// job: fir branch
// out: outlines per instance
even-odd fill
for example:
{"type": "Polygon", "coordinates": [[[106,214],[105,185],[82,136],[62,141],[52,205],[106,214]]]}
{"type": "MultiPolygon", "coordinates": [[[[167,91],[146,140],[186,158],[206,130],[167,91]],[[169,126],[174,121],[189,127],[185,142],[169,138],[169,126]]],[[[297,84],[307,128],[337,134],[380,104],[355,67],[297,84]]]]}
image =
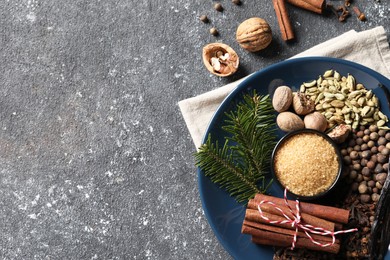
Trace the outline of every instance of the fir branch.
{"type": "Polygon", "coordinates": [[[243,202],[251,198],[257,193],[264,193],[269,186],[270,182],[266,185],[266,180],[264,176],[269,168],[271,153],[276,141],[275,128],[275,116],[269,96],[260,96],[254,93],[253,96],[245,95],[242,102],[237,105],[237,109],[226,114],[227,118],[226,125],[221,128],[228,133],[224,146],[220,149],[217,144],[213,144],[209,135],[207,142],[200,147],[199,151],[195,155],[196,161],[196,165],[202,169],[206,176],[210,176],[211,180],[227,190],[239,202],[243,202]],[[235,143],[235,145],[229,145],[229,143],[235,143]]]}
{"type": "Polygon", "coordinates": [[[248,197],[260,192],[255,183],[252,179],[248,178],[248,174],[239,165],[235,163],[228,144],[228,139],[220,150],[218,143],[213,144],[211,141],[211,136],[209,136],[205,144],[200,147],[198,152],[195,154],[196,164],[199,167],[204,171],[205,176],[209,176],[214,183],[218,183],[220,187],[224,188],[233,196],[235,196],[238,202],[242,202],[247,201],[248,197]]]}

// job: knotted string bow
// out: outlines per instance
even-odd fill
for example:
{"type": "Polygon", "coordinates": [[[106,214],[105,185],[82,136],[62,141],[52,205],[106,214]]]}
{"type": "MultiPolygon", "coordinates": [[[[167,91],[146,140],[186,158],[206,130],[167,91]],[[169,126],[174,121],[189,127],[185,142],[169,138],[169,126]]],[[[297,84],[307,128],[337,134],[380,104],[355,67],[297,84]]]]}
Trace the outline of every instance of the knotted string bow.
{"type": "Polygon", "coordinates": [[[338,234],[350,233],[351,232],[356,232],[357,228],[346,230],[342,230],[334,232],[334,231],[327,230],[321,227],[312,226],[312,225],[301,222],[301,217],[299,201],[295,199],[295,213],[291,208],[288,202],[287,197],[287,188],[284,191],[284,199],[285,203],[293,217],[291,218],[281,209],[274,203],[266,200],[262,200],[258,205],[258,210],[262,218],[271,224],[291,224],[292,227],[295,227],[295,232],[293,238],[291,249],[293,250],[295,247],[298,233],[299,229],[303,230],[306,235],[310,240],[313,243],[317,245],[322,247],[326,247],[330,246],[334,244],[336,240],[335,236],[338,234]],[[285,220],[272,220],[265,216],[264,215],[261,209],[261,205],[266,203],[272,205],[276,209],[284,216],[285,220]],[[315,240],[310,234],[314,234],[326,236],[329,235],[332,239],[332,243],[322,243],[315,240]]]}

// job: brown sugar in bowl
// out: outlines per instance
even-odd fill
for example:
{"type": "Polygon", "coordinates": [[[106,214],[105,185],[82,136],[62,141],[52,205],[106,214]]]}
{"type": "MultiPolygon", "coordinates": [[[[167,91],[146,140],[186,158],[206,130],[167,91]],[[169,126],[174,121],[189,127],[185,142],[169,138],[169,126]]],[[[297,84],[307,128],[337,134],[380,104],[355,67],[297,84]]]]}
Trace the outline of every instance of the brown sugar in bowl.
{"type": "Polygon", "coordinates": [[[334,141],[325,134],[316,130],[308,129],[303,129],[289,133],[282,138],[275,147],[272,156],[272,161],[271,168],[275,179],[282,187],[287,189],[290,194],[304,200],[312,200],[322,198],[333,190],[340,178],[343,166],[341,153],[334,141]]]}

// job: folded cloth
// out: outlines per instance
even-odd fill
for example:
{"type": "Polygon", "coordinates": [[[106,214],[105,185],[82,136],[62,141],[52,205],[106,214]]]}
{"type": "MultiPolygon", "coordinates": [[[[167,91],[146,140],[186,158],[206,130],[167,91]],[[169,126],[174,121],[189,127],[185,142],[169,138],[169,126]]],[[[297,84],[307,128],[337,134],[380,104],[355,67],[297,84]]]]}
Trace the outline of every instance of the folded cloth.
{"type": "MultiPolygon", "coordinates": [[[[389,78],[390,78],[390,51],[384,27],[380,26],[369,30],[358,32],[352,30],[332,39],[311,48],[291,58],[314,56],[324,56],[345,59],[361,64],[374,70],[389,78]]],[[[218,107],[224,99],[244,78],[219,88],[197,96],[183,100],[178,103],[183,116],[196,148],[200,147],[203,136],[212,117],[218,107]]]]}

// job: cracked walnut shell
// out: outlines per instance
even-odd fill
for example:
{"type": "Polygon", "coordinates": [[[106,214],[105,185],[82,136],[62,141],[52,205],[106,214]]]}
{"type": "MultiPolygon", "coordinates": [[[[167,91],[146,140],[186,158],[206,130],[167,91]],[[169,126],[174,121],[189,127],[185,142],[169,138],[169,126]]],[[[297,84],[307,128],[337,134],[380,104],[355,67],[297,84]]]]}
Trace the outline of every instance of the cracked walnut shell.
{"type": "Polygon", "coordinates": [[[226,77],[231,75],[237,71],[239,64],[239,58],[236,52],[229,46],[225,44],[221,43],[211,43],[203,47],[203,52],[202,59],[203,57],[203,62],[206,67],[212,74],[223,77],[226,77]]]}
{"type": "Polygon", "coordinates": [[[271,43],[272,39],[272,32],[270,27],[268,23],[264,19],[256,17],[253,17],[246,20],[239,25],[236,32],[236,39],[240,46],[245,49],[251,52],[256,52],[261,50],[267,47],[271,43]]]}

